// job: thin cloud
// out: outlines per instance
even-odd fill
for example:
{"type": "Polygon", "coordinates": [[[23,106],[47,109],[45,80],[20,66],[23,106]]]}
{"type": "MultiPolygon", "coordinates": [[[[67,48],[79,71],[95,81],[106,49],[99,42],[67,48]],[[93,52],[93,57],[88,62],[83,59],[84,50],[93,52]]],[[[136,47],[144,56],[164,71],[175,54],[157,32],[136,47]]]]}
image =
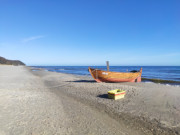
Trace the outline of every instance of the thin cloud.
{"type": "Polygon", "coordinates": [[[39,36],[35,36],[23,39],[22,42],[25,43],[29,42],[30,41],[42,38],[43,38],[45,37],[41,35],[39,36]]]}

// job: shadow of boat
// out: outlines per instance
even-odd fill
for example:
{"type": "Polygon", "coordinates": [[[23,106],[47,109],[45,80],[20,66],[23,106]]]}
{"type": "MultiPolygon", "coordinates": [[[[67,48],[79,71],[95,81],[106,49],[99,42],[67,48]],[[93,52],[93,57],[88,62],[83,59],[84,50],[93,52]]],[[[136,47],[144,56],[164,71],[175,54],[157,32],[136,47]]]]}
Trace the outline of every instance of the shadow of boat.
{"type": "Polygon", "coordinates": [[[85,83],[83,82],[88,83],[95,83],[97,81],[93,80],[77,80],[73,81],[66,81],[69,82],[80,82],[85,83]]]}

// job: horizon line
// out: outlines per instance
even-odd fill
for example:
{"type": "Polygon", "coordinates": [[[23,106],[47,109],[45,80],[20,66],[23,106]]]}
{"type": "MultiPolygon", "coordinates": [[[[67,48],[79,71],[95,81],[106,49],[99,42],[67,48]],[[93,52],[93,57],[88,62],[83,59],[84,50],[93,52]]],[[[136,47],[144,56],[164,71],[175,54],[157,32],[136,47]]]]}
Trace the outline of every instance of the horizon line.
{"type": "MultiPolygon", "coordinates": [[[[30,67],[35,66],[86,66],[89,67],[87,66],[92,67],[101,66],[105,66],[106,68],[106,65],[25,65],[30,67]]],[[[109,67],[116,66],[139,66],[137,67],[141,66],[145,66],[143,67],[150,66],[155,66],[153,67],[160,66],[168,66],[166,67],[170,66],[168,67],[173,66],[180,66],[180,65],[112,65],[109,67]]]]}

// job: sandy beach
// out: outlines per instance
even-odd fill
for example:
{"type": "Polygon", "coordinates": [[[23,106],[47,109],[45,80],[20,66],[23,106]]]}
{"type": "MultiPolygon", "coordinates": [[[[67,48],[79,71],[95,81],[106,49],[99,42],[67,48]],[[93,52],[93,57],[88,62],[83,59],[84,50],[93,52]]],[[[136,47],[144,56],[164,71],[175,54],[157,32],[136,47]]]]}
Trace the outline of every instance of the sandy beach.
{"type": "Polygon", "coordinates": [[[180,135],[180,87],[174,86],[151,83],[96,83],[91,76],[79,76],[45,71],[40,69],[36,70],[30,67],[20,66],[8,66],[0,65],[0,135],[180,135]],[[107,98],[107,91],[118,88],[125,90],[127,93],[124,99],[117,100],[117,101],[107,98]]]}

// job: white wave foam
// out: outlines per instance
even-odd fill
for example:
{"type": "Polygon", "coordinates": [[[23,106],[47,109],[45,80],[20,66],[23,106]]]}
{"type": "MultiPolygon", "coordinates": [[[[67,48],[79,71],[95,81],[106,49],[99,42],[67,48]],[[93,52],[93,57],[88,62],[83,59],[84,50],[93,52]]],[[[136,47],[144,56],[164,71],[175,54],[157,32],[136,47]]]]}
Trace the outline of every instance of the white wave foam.
{"type": "Polygon", "coordinates": [[[64,69],[57,69],[60,70],[66,70],[64,69]]]}

